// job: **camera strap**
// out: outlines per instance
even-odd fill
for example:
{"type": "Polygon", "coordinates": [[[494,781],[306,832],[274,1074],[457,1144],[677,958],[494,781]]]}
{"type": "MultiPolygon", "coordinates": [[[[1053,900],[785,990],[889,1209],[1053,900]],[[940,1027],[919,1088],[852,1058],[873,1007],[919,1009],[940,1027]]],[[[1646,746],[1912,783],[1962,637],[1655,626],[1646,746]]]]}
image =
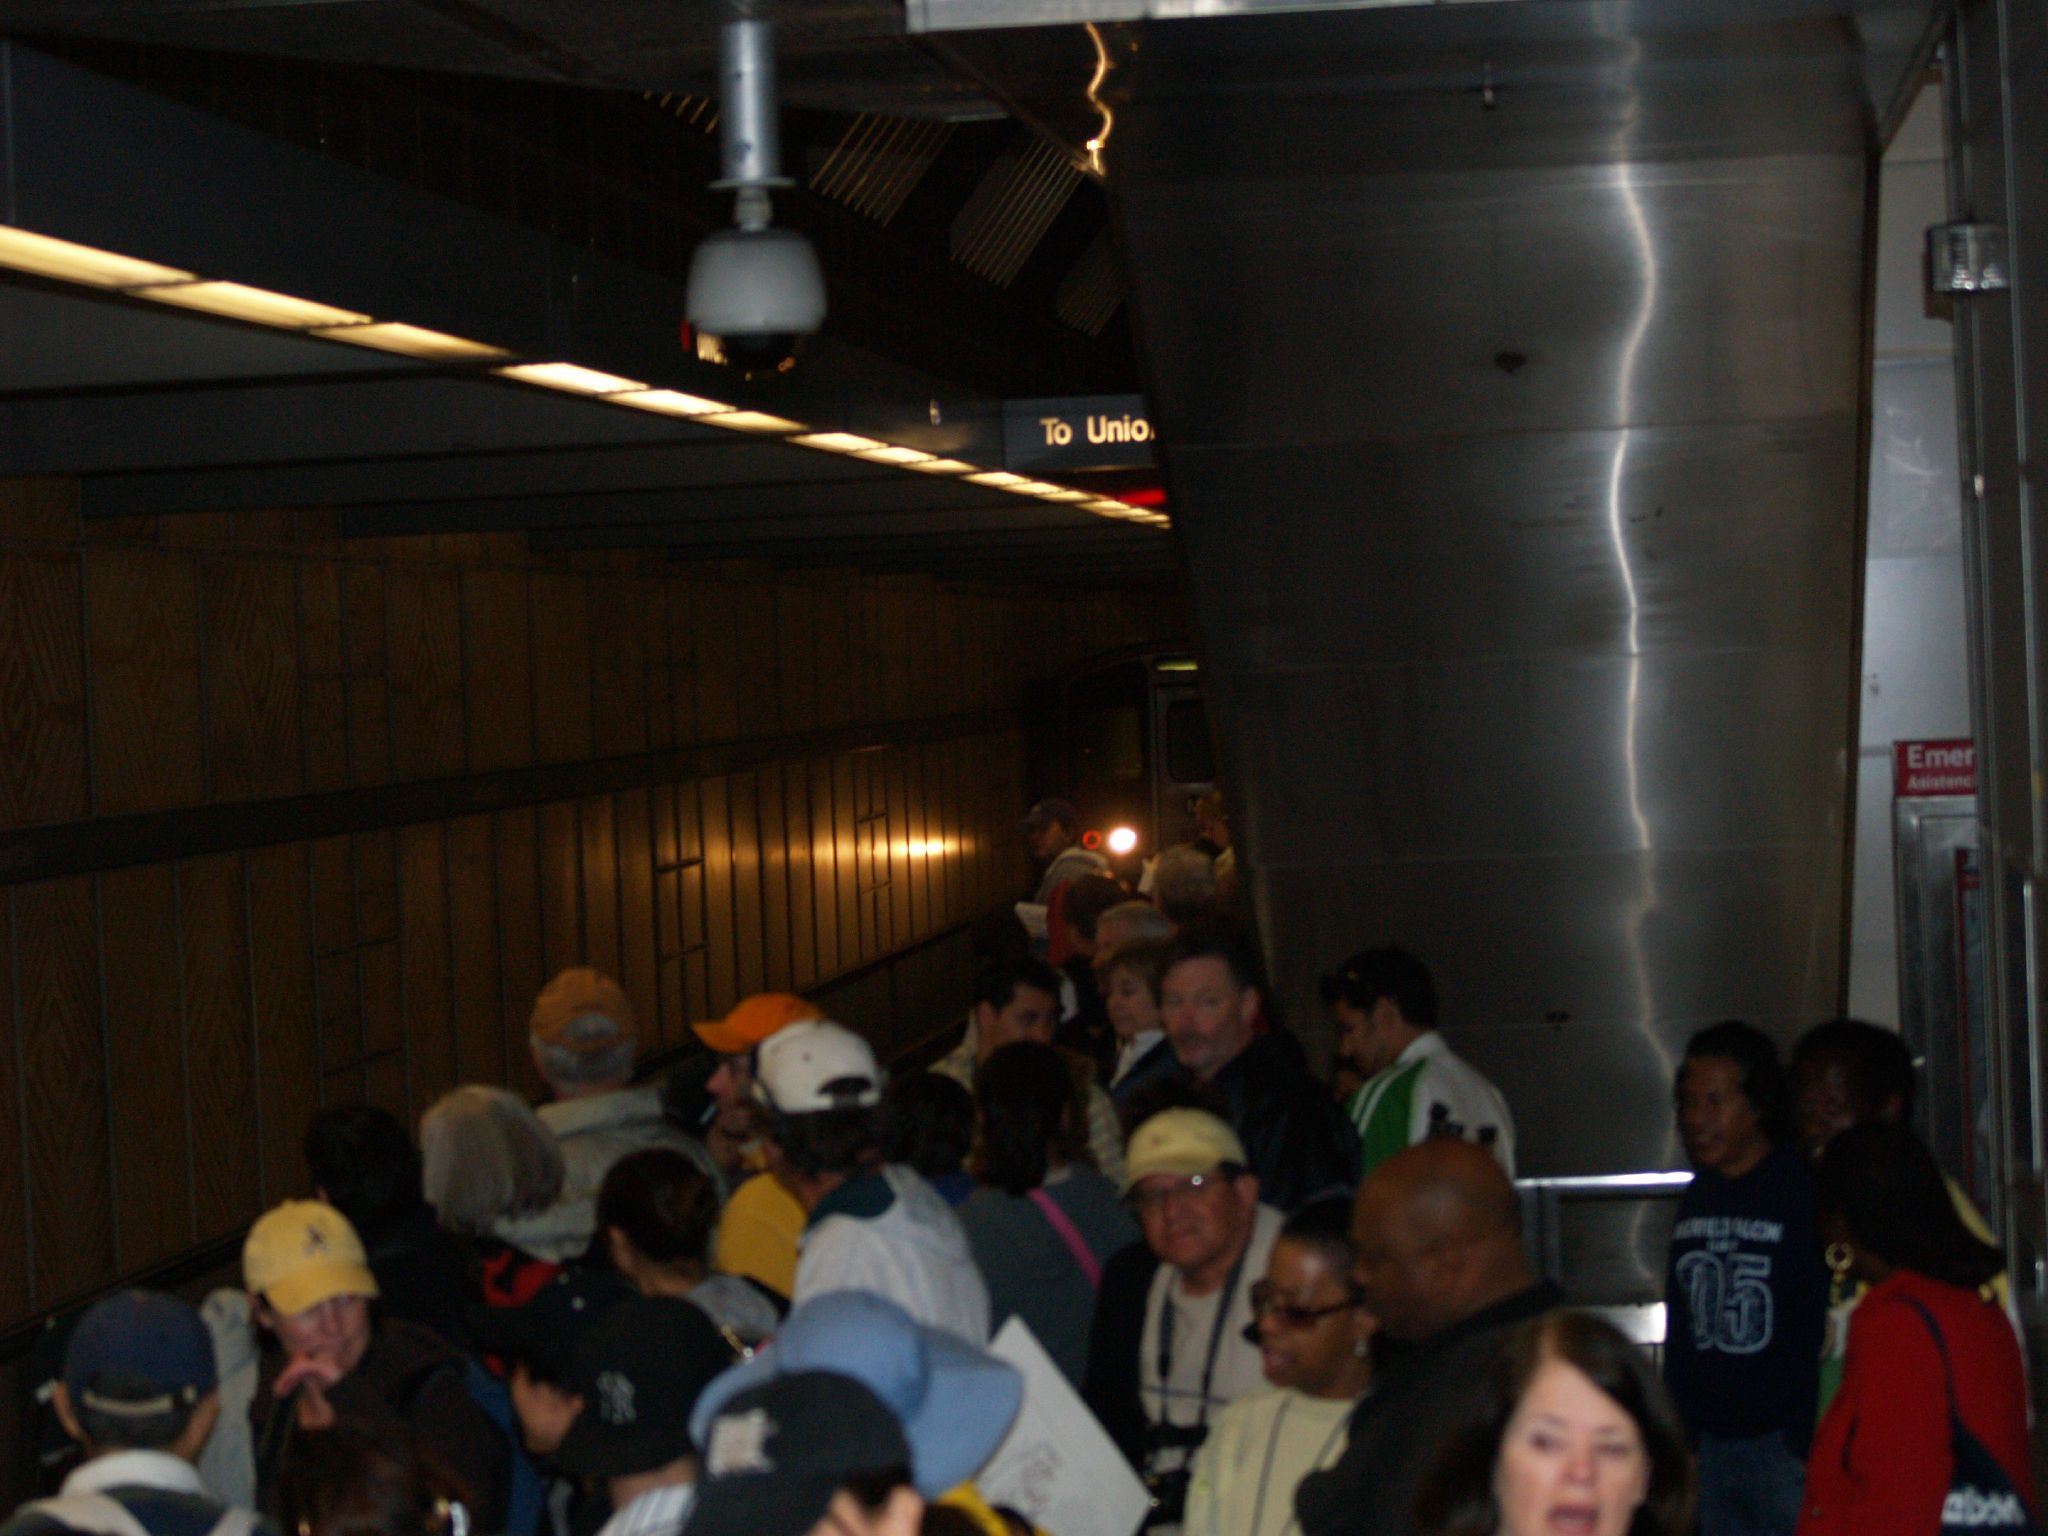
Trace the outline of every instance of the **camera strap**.
{"type": "MultiPolygon", "coordinates": [[[[1218,1295],[1216,1315],[1209,1339],[1199,1390],[1198,1416],[1191,1428],[1205,1428],[1208,1416],[1213,1373],[1251,1243],[1249,1237],[1233,1264],[1218,1295]]],[[[1169,1408],[1175,1309],[1173,1302],[1173,1278],[1169,1280],[1162,1297],[1164,1303],[1159,1321],[1157,1363],[1161,1400],[1161,1420],[1170,1424],[1169,1408]]]]}

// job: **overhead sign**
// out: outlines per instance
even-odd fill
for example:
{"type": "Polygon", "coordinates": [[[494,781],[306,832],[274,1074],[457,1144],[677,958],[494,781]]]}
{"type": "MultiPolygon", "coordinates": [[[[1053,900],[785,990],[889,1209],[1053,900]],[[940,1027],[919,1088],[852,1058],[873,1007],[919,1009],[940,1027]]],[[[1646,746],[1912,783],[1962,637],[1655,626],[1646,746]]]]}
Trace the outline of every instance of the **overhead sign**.
{"type": "Polygon", "coordinates": [[[1895,797],[1902,798],[1975,795],[1977,791],[1976,754],[1974,742],[1968,739],[1895,742],[1895,797]]]}
{"type": "Polygon", "coordinates": [[[1148,467],[1155,462],[1152,447],[1154,432],[1141,395],[1125,395],[1009,401],[1004,406],[1005,466],[1013,471],[1090,470],[1148,467]]]}

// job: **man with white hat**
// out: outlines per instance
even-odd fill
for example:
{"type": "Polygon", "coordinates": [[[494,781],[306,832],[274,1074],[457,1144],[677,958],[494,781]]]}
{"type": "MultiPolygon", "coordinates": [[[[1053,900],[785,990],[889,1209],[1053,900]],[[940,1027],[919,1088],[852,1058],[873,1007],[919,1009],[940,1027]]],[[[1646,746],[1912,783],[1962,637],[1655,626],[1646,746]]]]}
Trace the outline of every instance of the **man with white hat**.
{"type": "Polygon", "coordinates": [[[1145,1477],[1155,1503],[1147,1525],[1156,1530],[1179,1527],[1193,1456],[1220,1410],[1265,1386],[1250,1291],[1264,1274],[1283,1221],[1280,1212],[1261,1203],[1258,1177],[1248,1171],[1244,1145],[1228,1124],[1202,1109],[1172,1108],[1154,1115],[1134,1131],[1128,1148],[1125,1192],[1156,1265],[1148,1270],[1113,1259],[1099,1296],[1084,1396],[1145,1477]],[[1141,1327],[1130,1327],[1140,1285],[1144,1288],[1141,1327]]]}
{"type": "Polygon", "coordinates": [[[979,1346],[988,1339],[989,1299],[962,1228],[948,1204],[914,1170],[882,1161],[879,1114],[884,1077],[866,1040],[837,1024],[820,1020],[791,1024],[761,1042],[754,1055],[755,1093],[769,1113],[763,1142],[769,1169],[808,1213],[792,1299],[799,1303],[824,1292],[847,1289],[872,1291],[896,1302],[917,1321],[952,1332],[979,1346]]]}

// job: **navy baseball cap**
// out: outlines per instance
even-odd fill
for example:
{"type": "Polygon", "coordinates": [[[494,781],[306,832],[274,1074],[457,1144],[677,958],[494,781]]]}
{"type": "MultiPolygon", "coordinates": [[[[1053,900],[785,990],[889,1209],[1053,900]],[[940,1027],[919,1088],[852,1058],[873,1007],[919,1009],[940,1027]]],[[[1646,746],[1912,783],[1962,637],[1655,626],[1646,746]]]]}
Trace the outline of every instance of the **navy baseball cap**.
{"type": "Polygon", "coordinates": [[[102,1300],[86,1311],[73,1331],[66,1350],[62,1379],[74,1404],[103,1413],[133,1417],[169,1413],[196,1403],[217,1388],[218,1378],[211,1338],[196,1309],[181,1299],[163,1293],[136,1289],[102,1300]]]}
{"type": "Polygon", "coordinates": [[[480,1350],[525,1361],[534,1373],[560,1386],[569,1380],[575,1348],[592,1327],[616,1305],[639,1293],[615,1271],[570,1267],[544,1284],[519,1307],[481,1306],[470,1309],[472,1339],[480,1350]]]}
{"type": "Polygon", "coordinates": [[[805,1372],[777,1377],[731,1398],[706,1425],[702,1475],[688,1526],[689,1536],[805,1536],[825,1515],[835,1493],[853,1477],[909,1469],[912,1452],[887,1405],[856,1380],[829,1372],[805,1372]]]}
{"type": "Polygon", "coordinates": [[[702,1310],[684,1298],[636,1295],[609,1308],[575,1345],[567,1386],[585,1402],[552,1459],[558,1469],[582,1477],[623,1477],[655,1469],[692,1452],[691,1413],[705,1387],[733,1362],[733,1352],[702,1310]]]}

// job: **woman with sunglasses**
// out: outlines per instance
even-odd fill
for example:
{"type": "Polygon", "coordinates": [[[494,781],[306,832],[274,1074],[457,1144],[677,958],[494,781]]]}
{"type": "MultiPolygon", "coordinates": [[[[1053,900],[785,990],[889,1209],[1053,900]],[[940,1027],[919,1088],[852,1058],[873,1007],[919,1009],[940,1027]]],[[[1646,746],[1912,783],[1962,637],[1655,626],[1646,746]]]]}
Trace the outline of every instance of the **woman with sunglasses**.
{"type": "Polygon", "coordinates": [[[1194,1460],[1182,1536],[1283,1536],[1294,1529],[1294,1492],[1304,1475],[1331,1464],[1343,1450],[1352,1411],[1371,1383],[1370,1344],[1377,1325],[1353,1286],[1349,1200],[1338,1198],[1310,1203],[1287,1221],[1274,1245],[1266,1274],[1251,1290],[1254,1322],[1246,1334],[1259,1346],[1264,1376],[1273,1386],[1225,1408],[1194,1460]]]}

